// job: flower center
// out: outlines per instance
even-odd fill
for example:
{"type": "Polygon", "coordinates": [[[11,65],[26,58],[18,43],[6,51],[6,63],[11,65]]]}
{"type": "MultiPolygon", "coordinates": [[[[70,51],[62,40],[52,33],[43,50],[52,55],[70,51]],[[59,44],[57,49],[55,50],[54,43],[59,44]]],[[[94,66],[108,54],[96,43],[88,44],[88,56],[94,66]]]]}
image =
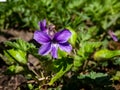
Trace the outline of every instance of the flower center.
{"type": "Polygon", "coordinates": [[[55,33],[55,25],[51,24],[49,25],[48,26],[48,36],[49,34],[51,38],[53,38],[55,33]]]}
{"type": "Polygon", "coordinates": [[[51,41],[52,44],[57,44],[57,40],[56,42],[53,38],[51,41]]]}

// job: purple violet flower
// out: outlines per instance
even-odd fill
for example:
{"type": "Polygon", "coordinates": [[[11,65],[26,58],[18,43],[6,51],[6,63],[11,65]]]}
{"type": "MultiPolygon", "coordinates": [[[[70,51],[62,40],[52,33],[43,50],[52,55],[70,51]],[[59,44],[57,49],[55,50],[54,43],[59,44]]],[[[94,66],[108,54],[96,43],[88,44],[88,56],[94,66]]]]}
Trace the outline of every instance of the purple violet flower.
{"type": "MultiPolygon", "coordinates": [[[[34,35],[34,39],[39,43],[43,45],[39,48],[39,49],[38,53],[42,55],[46,55],[50,53],[51,51],[51,56],[52,54],[53,58],[57,58],[58,57],[57,52],[59,46],[60,50],[66,51],[66,52],[70,53],[72,49],[72,46],[67,42],[71,35],[71,32],[69,30],[65,29],[56,33],[52,34],[52,36],[46,33],[44,33],[44,30],[47,30],[43,28],[45,27],[43,27],[42,26],[41,31],[35,31],[34,35]]],[[[44,26],[45,26],[45,22],[44,25],[43,24],[43,23],[40,25],[44,26]]]]}
{"type": "Polygon", "coordinates": [[[38,23],[40,28],[40,31],[47,33],[48,33],[47,25],[46,24],[46,20],[44,19],[45,20],[41,21],[38,23]]]}
{"type": "Polygon", "coordinates": [[[54,36],[52,35],[56,32],[54,31],[55,29],[55,25],[51,24],[47,26],[46,24],[46,20],[44,18],[44,20],[39,22],[38,25],[39,23],[40,31],[41,31],[50,35],[50,36],[54,36]]]}
{"type": "Polygon", "coordinates": [[[111,37],[114,41],[118,41],[118,39],[114,33],[113,31],[109,30],[108,32],[111,37]]]}

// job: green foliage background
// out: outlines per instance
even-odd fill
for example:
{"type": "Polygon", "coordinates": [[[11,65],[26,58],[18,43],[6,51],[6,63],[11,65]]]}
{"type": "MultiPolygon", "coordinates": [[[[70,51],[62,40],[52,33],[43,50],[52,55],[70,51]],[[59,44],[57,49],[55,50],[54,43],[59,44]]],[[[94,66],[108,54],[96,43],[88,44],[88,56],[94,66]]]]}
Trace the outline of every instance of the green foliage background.
{"type": "Polygon", "coordinates": [[[94,25],[98,27],[100,29],[107,30],[107,29],[112,27],[116,27],[120,25],[120,1],[118,0],[7,0],[7,2],[1,3],[0,4],[0,28],[7,28],[11,27],[26,28],[26,27],[32,29],[38,28],[38,24],[37,26],[38,21],[45,19],[46,19],[53,23],[58,27],[69,26],[76,29],[76,30],[81,27],[91,26],[94,25]]]}

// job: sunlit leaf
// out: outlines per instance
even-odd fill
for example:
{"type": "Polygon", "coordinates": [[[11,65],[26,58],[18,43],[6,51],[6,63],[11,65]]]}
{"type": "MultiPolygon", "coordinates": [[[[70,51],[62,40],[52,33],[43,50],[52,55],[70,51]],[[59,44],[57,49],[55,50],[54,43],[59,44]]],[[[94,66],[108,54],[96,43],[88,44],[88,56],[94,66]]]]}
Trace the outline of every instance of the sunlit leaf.
{"type": "Polygon", "coordinates": [[[101,61],[108,60],[116,56],[120,55],[120,50],[113,50],[115,51],[106,49],[102,49],[100,50],[95,52],[94,56],[94,60],[97,61],[101,61]]]}
{"type": "Polygon", "coordinates": [[[12,65],[8,67],[6,73],[7,74],[16,74],[21,72],[25,69],[21,66],[17,65],[12,65]]]}
{"type": "Polygon", "coordinates": [[[75,32],[76,31],[71,28],[71,27],[67,27],[68,31],[69,29],[72,34],[69,41],[74,47],[77,39],[77,33],[75,32]]]}
{"type": "Polygon", "coordinates": [[[16,39],[18,40],[11,42],[13,41],[9,41],[5,42],[5,44],[13,48],[18,49],[25,51],[27,51],[32,48],[36,48],[35,47],[32,43],[29,43],[21,39],[16,39]]]}
{"type": "Polygon", "coordinates": [[[19,50],[9,49],[11,50],[4,51],[5,56],[6,56],[9,61],[9,62],[14,63],[16,62],[22,64],[27,64],[27,59],[26,54],[27,56],[26,52],[19,50]]]}

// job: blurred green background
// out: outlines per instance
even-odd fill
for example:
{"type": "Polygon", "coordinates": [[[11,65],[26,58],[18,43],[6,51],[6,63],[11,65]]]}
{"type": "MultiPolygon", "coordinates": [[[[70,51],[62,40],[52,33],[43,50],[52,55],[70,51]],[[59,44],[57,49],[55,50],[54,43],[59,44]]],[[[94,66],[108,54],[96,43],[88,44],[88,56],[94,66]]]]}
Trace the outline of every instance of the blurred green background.
{"type": "Polygon", "coordinates": [[[8,0],[5,2],[0,2],[0,29],[16,28],[19,29],[29,29],[33,30],[39,28],[38,25],[38,21],[45,19],[55,24],[56,26],[56,28],[63,28],[69,26],[75,29],[75,30],[79,30],[81,28],[88,28],[94,26],[98,28],[100,30],[106,31],[107,30],[110,28],[119,29],[120,23],[120,1],[118,0],[8,0]]]}

